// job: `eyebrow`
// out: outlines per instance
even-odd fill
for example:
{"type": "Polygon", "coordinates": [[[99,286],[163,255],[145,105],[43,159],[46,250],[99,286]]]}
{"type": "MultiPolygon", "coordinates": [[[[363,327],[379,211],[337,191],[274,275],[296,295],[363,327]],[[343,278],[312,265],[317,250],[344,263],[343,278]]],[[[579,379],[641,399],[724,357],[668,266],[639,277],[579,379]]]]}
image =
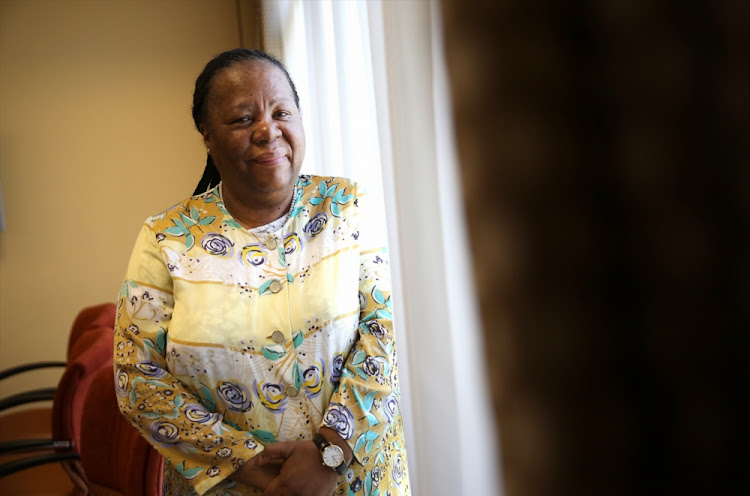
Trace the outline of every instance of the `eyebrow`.
{"type": "MultiPolygon", "coordinates": [[[[289,98],[283,98],[275,99],[269,102],[269,106],[273,107],[279,104],[285,103],[289,105],[294,105],[294,100],[289,98]]],[[[234,110],[248,108],[254,110],[258,107],[253,103],[248,103],[240,103],[232,106],[231,108],[234,110]]]]}

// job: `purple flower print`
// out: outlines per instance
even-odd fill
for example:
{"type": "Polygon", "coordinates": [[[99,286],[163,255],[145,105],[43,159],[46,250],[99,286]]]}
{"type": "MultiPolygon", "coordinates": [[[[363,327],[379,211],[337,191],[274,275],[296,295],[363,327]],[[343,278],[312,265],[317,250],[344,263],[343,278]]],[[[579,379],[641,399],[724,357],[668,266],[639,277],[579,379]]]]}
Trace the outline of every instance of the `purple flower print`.
{"type": "Polygon", "coordinates": [[[375,357],[369,356],[365,359],[363,365],[363,369],[367,375],[374,376],[379,374],[380,370],[380,366],[378,362],[375,357]]]}
{"type": "Polygon", "coordinates": [[[319,212],[309,220],[303,229],[306,235],[308,240],[310,240],[319,234],[323,231],[326,225],[328,220],[328,216],[323,212],[319,212]]]}
{"type": "Polygon", "coordinates": [[[155,443],[160,444],[176,444],[180,442],[179,432],[178,428],[174,424],[164,421],[154,421],[149,427],[150,436],[155,443]]]}
{"type": "Polygon", "coordinates": [[[400,454],[398,454],[394,463],[392,470],[392,477],[395,483],[400,485],[401,480],[404,474],[404,467],[403,460],[400,454]]]}
{"type": "Polygon", "coordinates": [[[323,421],[324,425],[337,431],[343,439],[347,440],[351,438],[354,432],[354,417],[350,410],[341,404],[332,402],[324,414],[323,421]]]}
{"type": "Polygon", "coordinates": [[[394,418],[398,409],[398,398],[393,394],[389,394],[383,401],[383,409],[386,416],[390,423],[394,418]]]}
{"type": "Polygon", "coordinates": [[[115,373],[115,386],[117,395],[123,397],[127,396],[128,392],[129,377],[127,373],[118,366],[115,373]]]}
{"type": "Polygon", "coordinates": [[[332,384],[336,384],[340,381],[340,377],[342,372],[344,360],[343,359],[343,355],[339,354],[333,360],[331,366],[331,378],[330,380],[332,384]]]}
{"type": "Polygon", "coordinates": [[[351,482],[350,487],[351,491],[355,493],[361,490],[362,486],[362,480],[358,477],[351,482]]]}
{"type": "Polygon", "coordinates": [[[231,381],[222,381],[217,388],[217,393],[219,397],[224,403],[228,409],[237,412],[244,412],[249,411],[252,407],[249,391],[242,385],[231,381]]]}
{"type": "Polygon", "coordinates": [[[365,323],[365,324],[369,331],[372,335],[379,339],[383,339],[387,332],[385,328],[381,324],[375,320],[371,320],[365,323]]]}
{"type": "Polygon", "coordinates": [[[225,258],[232,256],[234,243],[224,235],[217,233],[208,233],[202,238],[201,245],[209,254],[218,256],[225,258]]]}
{"type": "Polygon", "coordinates": [[[135,365],[136,368],[145,375],[150,377],[156,379],[163,377],[168,373],[157,364],[153,362],[149,361],[143,361],[136,364],[135,365]]]}
{"type": "Polygon", "coordinates": [[[206,424],[208,425],[213,424],[219,420],[219,415],[211,412],[204,406],[199,404],[189,404],[185,406],[185,414],[188,420],[202,424],[206,424]]]}

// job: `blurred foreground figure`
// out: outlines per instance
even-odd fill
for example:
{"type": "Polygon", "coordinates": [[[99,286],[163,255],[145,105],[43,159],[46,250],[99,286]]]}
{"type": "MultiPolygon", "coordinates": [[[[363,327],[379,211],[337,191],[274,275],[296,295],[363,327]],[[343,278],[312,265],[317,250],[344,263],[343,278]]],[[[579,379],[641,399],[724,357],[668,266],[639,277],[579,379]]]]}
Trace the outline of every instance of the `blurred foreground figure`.
{"type": "Polygon", "coordinates": [[[493,2],[443,0],[443,14],[460,161],[499,430],[505,487],[507,496],[587,494],[750,494],[746,394],[750,384],[746,357],[750,348],[750,161],[750,67],[744,58],[750,45],[750,3],[695,1],[672,3],[650,1],[565,3],[519,0],[493,2]]]}

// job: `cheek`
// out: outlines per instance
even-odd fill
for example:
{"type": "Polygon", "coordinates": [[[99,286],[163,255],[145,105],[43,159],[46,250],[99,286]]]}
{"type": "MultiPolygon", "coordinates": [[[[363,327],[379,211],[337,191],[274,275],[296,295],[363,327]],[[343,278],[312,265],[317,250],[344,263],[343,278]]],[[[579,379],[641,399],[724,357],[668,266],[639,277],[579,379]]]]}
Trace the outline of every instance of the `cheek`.
{"type": "Polygon", "coordinates": [[[217,151],[225,155],[233,155],[241,152],[243,148],[243,144],[248,141],[241,132],[231,132],[215,136],[213,144],[217,151]]]}
{"type": "Polygon", "coordinates": [[[306,141],[305,140],[305,134],[303,129],[301,125],[295,128],[292,137],[292,144],[294,148],[295,155],[299,155],[300,160],[304,154],[306,141]]]}

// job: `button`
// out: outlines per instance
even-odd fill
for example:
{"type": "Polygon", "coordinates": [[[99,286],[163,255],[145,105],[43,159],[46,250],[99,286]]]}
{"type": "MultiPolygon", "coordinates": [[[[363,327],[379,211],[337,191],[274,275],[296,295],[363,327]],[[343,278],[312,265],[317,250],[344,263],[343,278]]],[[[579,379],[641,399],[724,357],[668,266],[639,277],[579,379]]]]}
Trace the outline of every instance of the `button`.
{"type": "Polygon", "coordinates": [[[288,396],[293,397],[297,396],[299,392],[299,391],[295,386],[291,385],[287,387],[286,391],[288,396]]]}
{"type": "Polygon", "coordinates": [[[283,343],[285,339],[284,335],[281,331],[277,330],[273,332],[272,336],[272,340],[277,343],[283,343]]]}
{"type": "Polygon", "coordinates": [[[270,249],[275,249],[277,246],[277,242],[275,238],[276,237],[270,236],[265,240],[265,245],[270,249]]]}
{"type": "Polygon", "coordinates": [[[279,292],[282,288],[281,284],[278,280],[274,280],[270,283],[269,287],[270,291],[275,294],[279,292]]]}

